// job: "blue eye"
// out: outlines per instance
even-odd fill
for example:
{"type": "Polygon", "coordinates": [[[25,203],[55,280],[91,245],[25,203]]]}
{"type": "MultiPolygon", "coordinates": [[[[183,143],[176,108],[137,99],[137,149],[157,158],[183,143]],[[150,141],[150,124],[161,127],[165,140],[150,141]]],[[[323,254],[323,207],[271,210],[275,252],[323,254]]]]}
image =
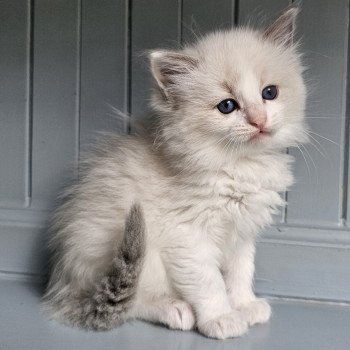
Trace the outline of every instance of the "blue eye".
{"type": "Polygon", "coordinates": [[[276,98],[278,94],[278,90],[276,86],[274,85],[273,85],[265,87],[262,91],[262,98],[266,100],[272,100],[276,98]]]}
{"type": "Polygon", "coordinates": [[[222,101],[217,105],[218,110],[222,113],[224,114],[228,114],[232,112],[239,107],[238,103],[235,100],[231,99],[227,99],[222,101]]]}

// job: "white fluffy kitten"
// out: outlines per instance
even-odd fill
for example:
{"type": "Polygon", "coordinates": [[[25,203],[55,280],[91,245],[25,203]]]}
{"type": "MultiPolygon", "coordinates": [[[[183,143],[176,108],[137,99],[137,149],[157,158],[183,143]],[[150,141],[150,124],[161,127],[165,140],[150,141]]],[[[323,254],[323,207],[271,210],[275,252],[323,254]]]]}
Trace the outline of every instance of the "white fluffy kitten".
{"type": "Polygon", "coordinates": [[[244,28],[215,32],[180,51],[154,51],[150,56],[152,71],[157,84],[152,103],[157,115],[152,133],[135,136],[115,136],[100,144],[98,151],[89,159],[82,179],[69,190],[54,219],[52,247],[54,251],[54,265],[44,304],[54,317],[66,323],[90,329],[109,329],[130,318],[138,318],[162,323],[174,329],[188,330],[196,327],[204,335],[215,338],[235,337],[244,334],[249,326],[267,321],[272,313],[266,300],[256,298],[252,289],[254,269],[255,238],[260,231],[272,222],[272,214],[284,203],[277,192],[285,190],[293,182],[290,168],[291,158],[284,149],[304,141],[304,107],[306,94],[299,55],[292,40],[297,9],[288,10],[263,32],[244,28]]]}

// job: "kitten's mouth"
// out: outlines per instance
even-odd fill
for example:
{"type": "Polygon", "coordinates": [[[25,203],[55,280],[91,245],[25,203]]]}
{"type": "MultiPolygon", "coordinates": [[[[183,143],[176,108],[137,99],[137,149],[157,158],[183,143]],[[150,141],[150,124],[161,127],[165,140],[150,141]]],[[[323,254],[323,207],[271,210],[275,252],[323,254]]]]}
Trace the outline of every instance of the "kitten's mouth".
{"type": "Polygon", "coordinates": [[[271,131],[270,131],[266,129],[261,129],[256,131],[251,138],[251,140],[263,140],[270,136],[271,136],[271,131]]]}

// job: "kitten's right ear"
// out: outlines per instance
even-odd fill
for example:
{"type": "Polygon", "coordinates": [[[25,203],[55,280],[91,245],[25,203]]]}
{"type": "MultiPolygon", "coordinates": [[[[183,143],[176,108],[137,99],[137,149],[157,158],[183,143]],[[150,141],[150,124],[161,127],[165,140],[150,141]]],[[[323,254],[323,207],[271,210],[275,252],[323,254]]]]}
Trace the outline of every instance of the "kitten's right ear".
{"type": "Polygon", "coordinates": [[[196,68],[198,64],[198,60],[193,57],[180,52],[172,51],[153,51],[150,55],[151,70],[153,75],[159,86],[164,92],[167,96],[168,95],[167,91],[169,87],[173,86],[180,82],[180,78],[188,74],[196,68]]]}
{"type": "Polygon", "coordinates": [[[263,38],[270,40],[287,47],[292,45],[293,41],[293,37],[295,32],[295,23],[297,15],[300,10],[296,7],[292,7],[286,11],[279,17],[270,26],[266,28],[263,34],[263,38]]]}

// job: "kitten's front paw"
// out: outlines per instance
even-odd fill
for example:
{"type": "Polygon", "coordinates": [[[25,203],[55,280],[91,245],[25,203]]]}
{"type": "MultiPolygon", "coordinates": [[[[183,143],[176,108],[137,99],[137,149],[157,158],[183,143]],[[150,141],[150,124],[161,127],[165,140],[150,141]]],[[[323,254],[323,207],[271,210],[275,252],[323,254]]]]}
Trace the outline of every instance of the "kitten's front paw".
{"type": "Polygon", "coordinates": [[[189,304],[181,300],[174,300],[167,306],[167,319],[165,323],[172,329],[186,330],[190,330],[194,328],[195,322],[195,317],[191,307],[189,304]]]}
{"type": "Polygon", "coordinates": [[[243,315],[245,319],[249,325],[250,326],[260,323],[266,323],[269,319],[271,315],[271,308],[269,304],[267,303],[265,299],[257,299],[253,301],[240,307],[239,309],[243,315]]]}
{"type": "Polygon", "coordinates": [[[234,311],[229,314],[222,315],[214,320],[208,321],[202,324],[198,324],[198,330],[207,337],[219,339],[223,339],[237,337],[241,336],[246,333],[248,329],[248,325],[246,321],[243,316],[238,311],[234,311]]]}

